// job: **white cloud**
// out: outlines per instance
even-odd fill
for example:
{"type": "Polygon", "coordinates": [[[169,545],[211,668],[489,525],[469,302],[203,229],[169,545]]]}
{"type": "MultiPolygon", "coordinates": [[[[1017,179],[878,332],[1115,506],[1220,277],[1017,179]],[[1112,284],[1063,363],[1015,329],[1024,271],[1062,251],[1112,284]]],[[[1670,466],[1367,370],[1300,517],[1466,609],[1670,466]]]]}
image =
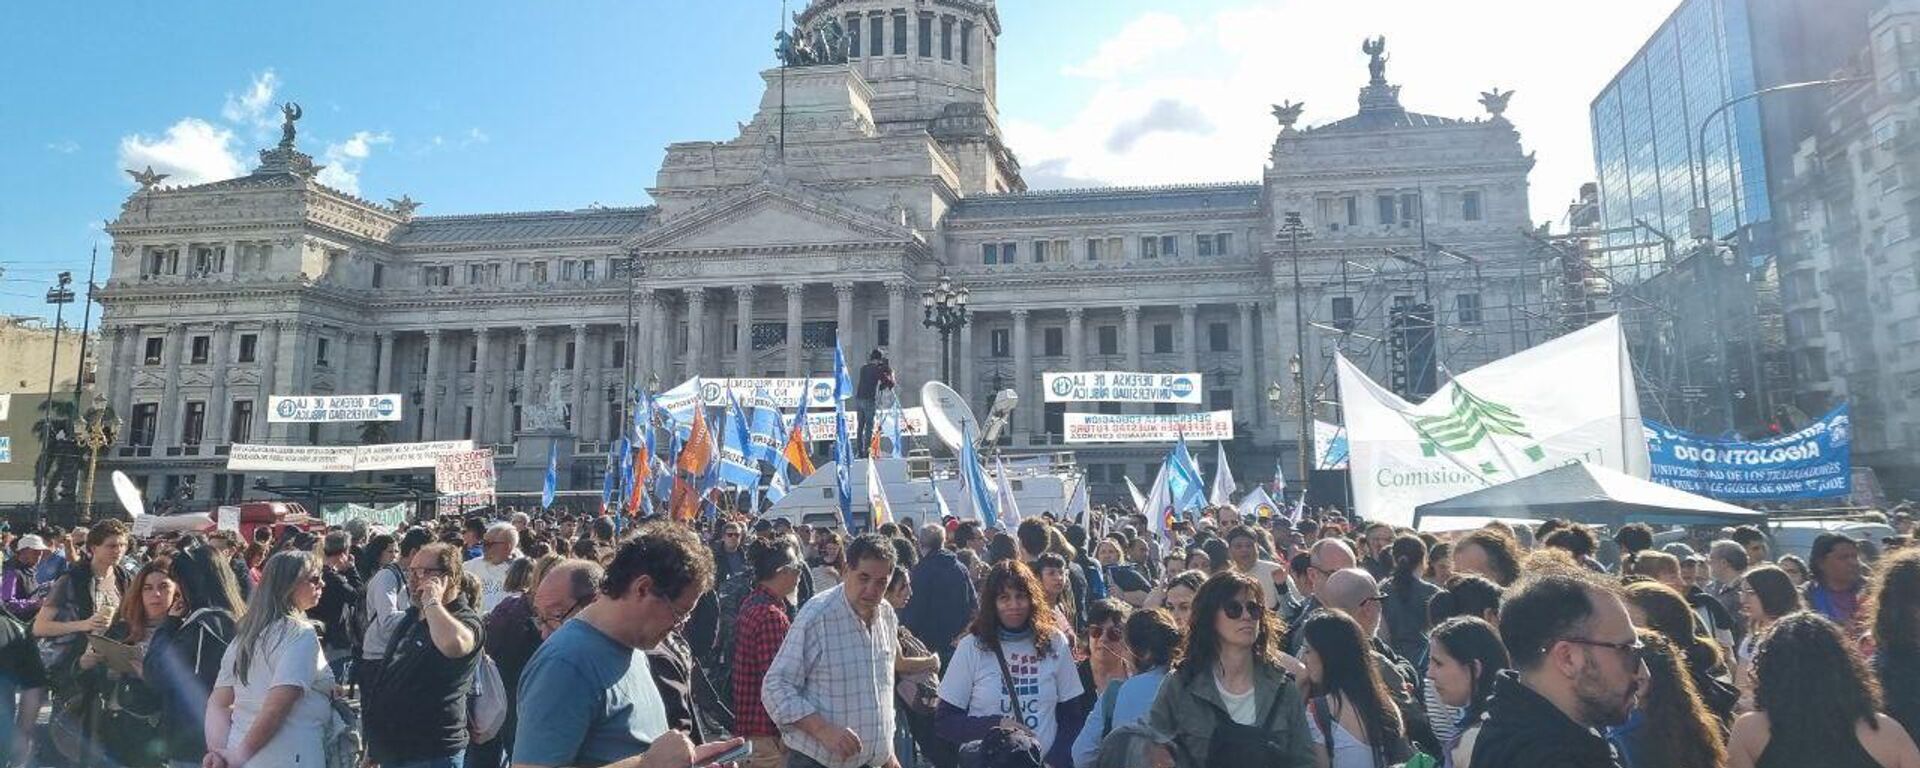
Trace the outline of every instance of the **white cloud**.
{"type": "Polygon", "coordinates": [[[155,171],[171,175],[165,182],[170,185],[198,184],[241,176],[245,169],[241,159],[234,150],[235,136],[231,129],[196,118],[183,118],[167,129],[163,136],[154,137],[138,134],[123,137],[119,143],[118,160],[120,168],[138,170],[151,166],[155,171]]]}
{"type": "Polygon", "coordinates": [[[75,140],[69,138],[47,143],[46,149],[53,152],[61,154],[72,154],[76,152],[81,148],[75,140]]]}
{"type": "Polygon", "coordinates": [[[345,141],[327,144],[323,152],[321,162],[326,166],[316,177],[321,183],[350,194],[359,195],[359,177],[365,161],[372,153],[376,146],[391,144],[392,138],[388,132],[375,133],[363,130],[355,133],[345,141]]]}
{"type": "Polygon", "coordinates": [[[1108,79],[1137,68],[1161,53],[1179,47],[1187,41],[1190,34],[1184,22],[1178,17],[1162,12],[1149,12],[1137,17],[1100,45],[1092,56],[1083,62],[1065,67],[1062,73],[1072,76],[1100,79],[1108,79]]]}
{"type": "Polygon", "coordinates": [[[274,70],[270,68],[253,76],[248,87],[239,95],[228,93],[221,111],[222,118],[231,123],[251,125],[258,131],[272,128],[278,120],[270,111],[280,82],[274,70]]]}
{"type": "Polygon", "coordinates": [[[1531,177],[1532,219],[1557,220],[1581,183],[1593,179],[1588,103],[1671,10],[1671,0],[1619,0],[1605,12],[1582,16],[1580,34],[1516,34],[1515,26],[1487,20],[1539,17],[1537,0],[1459,0],[1453,3],[1383,0],[1364,4],[1289,0],[1222,10],[1209,17],[1169,23],[1161,11],[1143,14],[1099,46],[1099,53],[1067,72],[1101,79],[1084,101],[1064,109],[1039,104],[1050,119],[1022,118],[1027,106],[1002,104],[1006,132],[1036,188],[1062,183],[1150,184],[1257,179],[1278,129],[1268,106],[1288,99],[1307,103],[1303,128],[1352,115],[1367,74],[1361,39],[1382,33],[1388,37],[1388,79],[1402,86],[1402,103],[1412,111],[1461,118],[1483,117],[1478,94],[1494,86],[1517,91],[1507,115],[1520,132],[1524,148],[1539,155],[1531,177]],[[1177,114],[1177,130],[1139,130],[1177,114]],[[1169,112],[1162,102],[1184,107],[1169,112]]]}

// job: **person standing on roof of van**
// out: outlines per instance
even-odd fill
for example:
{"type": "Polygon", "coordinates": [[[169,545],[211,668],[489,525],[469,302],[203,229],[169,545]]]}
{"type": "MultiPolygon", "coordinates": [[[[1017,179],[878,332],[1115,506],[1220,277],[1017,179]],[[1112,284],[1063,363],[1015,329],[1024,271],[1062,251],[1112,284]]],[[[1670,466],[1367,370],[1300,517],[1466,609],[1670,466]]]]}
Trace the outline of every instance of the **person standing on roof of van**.
{"type": "Polygon", "coordinates": [[[857,440],[855,446],[859,456],[866,458],[873,434],[877,400],[880,392],[893,390],[896,384],[895,375],[889,361],[879,349],[874,349],[861,369],[858,378],[854,398],[857,415],[857,440]]]}

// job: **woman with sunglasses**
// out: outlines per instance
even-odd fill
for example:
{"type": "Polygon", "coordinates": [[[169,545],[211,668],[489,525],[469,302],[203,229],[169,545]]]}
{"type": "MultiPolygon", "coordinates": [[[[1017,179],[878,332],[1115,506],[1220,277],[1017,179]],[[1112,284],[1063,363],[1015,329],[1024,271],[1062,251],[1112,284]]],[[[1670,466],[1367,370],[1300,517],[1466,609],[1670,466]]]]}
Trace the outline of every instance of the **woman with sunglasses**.
{"type": "Polygon", "coordinates": [[[1837,624],[1812,611],[1799,611],[1779,619],[1768,629],[1755,655],[1756,711],[1739,716],[1733,727],[1728,750],[1729,768],[1782,768],[1805,766],[1828,768],[1920,768],[1920,748],[1895,719],[1880,713],[1880,688],[1837,624]]]}
{"type": "Polygon", "coordinates": [[[1170,746],[1149,749],[1153,768],[1197,768],[1201,766],[1313,766],[1314,752],[1301,690],[1284,668],[1278,645],[1281,628],[1277,617],[1265,609],[1261,587],[1244,573],[1224,572],[1206,581],[1194,600],[1189,628],[1174,672],[1163,680],[1149,715],[1147,724],[1171,740],[1170,746]]]}
{"type": "Polygon", "coordinates": [[[1747,631],[1735,650],[1734,682],[1741,694],[1735,710],[1741,712],[1751,711],[1754,706],[1753,663],[1758,644],[1766,629],[1783,616],[1804,609],[1801,594],[1788,574],[1781,568],[1763,565],[1748,571],[1741,576],[1738,592],[1739,607],[1747,623],[1747,631]]]}
{"type": "Polygon", "coordinates": [[[1474,742],[1499,672],[1511,666],[1510,657],[1495,628],[1481,617],[1463,616],[1445,620],[1434,628],[1429,638],[1429,656],[1426,677],[1430,684],[1427,688],[1455,717],[1443,738],[1442,768],[1468,768],[1474,742]]]}
{"type": "Polygon", "coordinates": [[[324,732],[332,711],[328,699],[335,682],[321,652],[318,635],[305,613],[317,605],[322,588],[321,563],[312,552],[287,551],[276,554],[266,562],[249,611],[240,619],[235,637],[222,660],[217,684],[208,700],[204,768],[239,768],[243,766],[325,765],[324,732]]]}
{"type": "Polygon", "coordinates": [[[1113,598],[1105,598],[1090,604],[1087,613],[1088,628],[1084,662],[1079,665],[1083,687],[1098,696],[1111,684],[1127,678],[1132,674],[1131,655],[1128,651],[1123,627],[1132,610],[1127,604],[1113,598]]]}
{"type": "Polygon", "coordinates": [[[1084,691],[1066,634],[1060,629],[1061,615],[1047,608],[1039,581],[1025,563],[1011,560],[994,563],[980,595],[978,612],[955,652],[940,684],[936,727],[940,736],[957,745],[983,738],[996,726],[1008,723],[1031,733],[1046,752],[1048,766],[1066,768],[1071,765],[1069,750],[1079,719],[1074,703],[1084,691]]]}
{"type": "Polygon", "coordinates": [[[1181,630],[1166,611],[1159,609],[1143,609],[1128,616],[1124,625],[1125,646],[1130,657],[1130,666],[1139,672],[1126,679],[1107,686],[1096,702],[1072,748],[1073,761],[1076,768],[1090,768],[1095,763],[1107,735],[1118,729],[1145,719],[1181,642],[1181,630]]]}
{"type": "Polygon", "coordinates": [[[751,568],[755,579],[755,587],[740,603],[738,613],[734,615],[735,630],[731,669],[732,708],[736,718],[733,734],[748,738],[754,753],[746,764],[752,768],[784,766],[786,754],[779,732],[762,703],[761,690],[764,677],[791,626],[788,599],[798,585],[801,570],[807,566],[790,538],[777,538],[769,541],[754,541],[745,548],[746,566],[751,568]]]}
{"type": "Polygon", "coordinates": [[[1329,608],[1310,617],[1302,626],[1301,662],[1305,665],[1307,683],[1312,696],[1307,705],[1311,724],[1309,736],[1316,748],[1315,764],[1335,768],[1382,768],[1405,761],[1412,755],[1405,727],[1373,661],[1371,647],[1360,624],[1340,610],[1329,608]]]}

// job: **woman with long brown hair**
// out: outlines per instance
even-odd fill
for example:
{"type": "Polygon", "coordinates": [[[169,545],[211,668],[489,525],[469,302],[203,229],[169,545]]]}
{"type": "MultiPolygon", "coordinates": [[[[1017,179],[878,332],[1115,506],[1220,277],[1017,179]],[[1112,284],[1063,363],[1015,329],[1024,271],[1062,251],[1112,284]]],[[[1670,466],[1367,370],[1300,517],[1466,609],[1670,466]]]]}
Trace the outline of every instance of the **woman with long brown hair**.
{"type": "Polygon", "coordinates": [[[1741,612],[1747,623],[1747,631],[1735,650],[1734,681],[1741,694],[1737,710],[1743,712],[1753,710],[1753,659],[1759,640],[1771,624],[1786,615],[1804,608],[1798,587],[1783,569],[1772,566],[1760,566],[1749,570],[1741,576],[1738,594],[1741,612]]]}
{"type": "Polygon", "coordinates": [[[1278,642],[1283,630],[1277,616],[1266,610],[1260,586],[1245,574],[1227,570],[1208,579],[1195,597],[1188,629],[1173,672],[1163,680],[1148,717],[1148,725],[1171,740],[1171,746],[1150,749],[1154,768],[1231,765],[1247,768],[1258,765],[1311,766],[1314,754],[1301,688],[1285,670],[1278,642]]]}
{"type": "Polygon", "coordinates": [[[1724,765],[1726,753],[1720,724],[1702,702],[1687,671],[1678,645],[1661,632],[1645,628],[1638,630],[1639,640],[1646,648],[1641,657],[1650,674],[1638,704],[1625,723],[1611,732],[1610,737],[1620,752],[1624,763],[1639,768],[1683,768],[1724,765]]]}
{"type": "Polygon", "coordinates": [[[1675,648],[1696,692],[1717,719],[1722,730],[1731,726],[1734,708],[1739,696],[1720,646],[1704,633],[1693,611],[1679,593],[1659,582],[1639,581],[1626,586],[1623,593],[1630,614],[1636,627],[1649,628],[1664,635],[1675,648]]]}
{"type": "Polygon", "coordinates": [[[1899,723],[1912,735],[1920,724],[1920,549],[1905,548],[1880,561],[1873,576],[1867,604],[1862,608],[1862,624],[1869,628],[1874,649],[1871,664],[1885,697],[1884,711],[1899,723]]]}
{"type": "Polygon", "coordinates": [[[1026,565],[1015,559],[995,562],[979,595],[979,607],[966,635],[960,641],[940,683],[935,724],[938,735],[955,744],[979,740],[996,726],[1009,723],[1030,732],[1046,751],[1048,765],[1065,768],[1071,765],[1070,749],[1079,723],[1073,703],[1084,691],[1059,614],[1048,608],[1038,579],[1026,565]]]}

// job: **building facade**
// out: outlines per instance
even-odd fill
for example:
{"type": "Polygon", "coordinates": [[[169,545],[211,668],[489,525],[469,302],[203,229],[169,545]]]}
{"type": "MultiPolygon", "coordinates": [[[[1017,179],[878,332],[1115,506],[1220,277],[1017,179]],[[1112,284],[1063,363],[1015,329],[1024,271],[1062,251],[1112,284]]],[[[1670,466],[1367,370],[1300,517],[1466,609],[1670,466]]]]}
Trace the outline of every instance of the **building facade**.
{"type": "Polygon", "coordinates": [[[1920,45],[1914,41],[1920,26],[1920,1],[1893,0],[1871,17],[1871,44],[1857,51],[1859,72],[1872,74],[1872,81],[1831,94],[1822,129],[1799,146],[1779,209],[1783,226],[1780,277],[1788,343],[1800,387],[1795,404],[1814,417],[1843,401],[1851,404],[1857,462],[1875,467],[1888,487],[1920,489],[1920,239],[1914,238],[1913,225],[1920,212],[1920,167],[1920,45]]]}
{"type": "MultiPolygon", "coordinates": [[[[833,23],[847,34],[845,60],[764,70],[761,107],[733,138],[670,144],[644,207],[425,217],[406,196],[378,204],[319,185],[292,123],[250,176],[192,187],[165,187],[149,177],[108,228],[115,240],[113,273],[104,293],[103,360],[112,400],[133,426],[112,460],[157,492],[193,478],[203,497],[246,494],[254,480],[224,471],[226,446],[236,442],[340,443],[366,436],[361,425],[269,425],[268,395],[397,392],[408,397],[393,439],[471,438],[512,455],[523,403],[561,403],[586,458],[617,437],[629,384],[673,385],[690,376],[799,376],[829,372],[836,333],[854,360],[877,348],[891,355],[909,406],[938,369],[940,338],[920,322],[920,294],[944,276],[971,289],[973,320],[958,336],[954,386],[978,404],[1003,387],[1021,394],[1010,441],[1016,449],[1060,446],[1060,408],[1041,405],[1042,372],[1100,369],[1203,372],[1206,406],[1237,411],[1236,476],[1258,481],[1281,451],[1291,456],[1298,414],[1271,407],[1310,387],[1318,418],[1334,420],[1331,355],[1342,350],[1386,379],[1392,366],[1390,308],[1431,304],[1436,363],[1460,371],[1545,338],[1537,276],[1526,240],[1528,155],[1502,112],[1509,94],[1491,93],[1483,119],[1443,118],[1406,111],[1377,51],[1355,115],[1303,129],[1300,104],[1276,107],[1277,133],[1268,158],[1248,157],[1249,183],[1029,192],[1000,130],[995,95],[998,18],[992,3],[969,0],[817,0],[795,18],[802,36],[833,23]],[[1306,340],[1298,375],[1289,364],[1306,340]]],[[[1123,476],[1144,482],[1166,446],[1076,446],[1098,494],[1119,494],[1123,476]]]]}

